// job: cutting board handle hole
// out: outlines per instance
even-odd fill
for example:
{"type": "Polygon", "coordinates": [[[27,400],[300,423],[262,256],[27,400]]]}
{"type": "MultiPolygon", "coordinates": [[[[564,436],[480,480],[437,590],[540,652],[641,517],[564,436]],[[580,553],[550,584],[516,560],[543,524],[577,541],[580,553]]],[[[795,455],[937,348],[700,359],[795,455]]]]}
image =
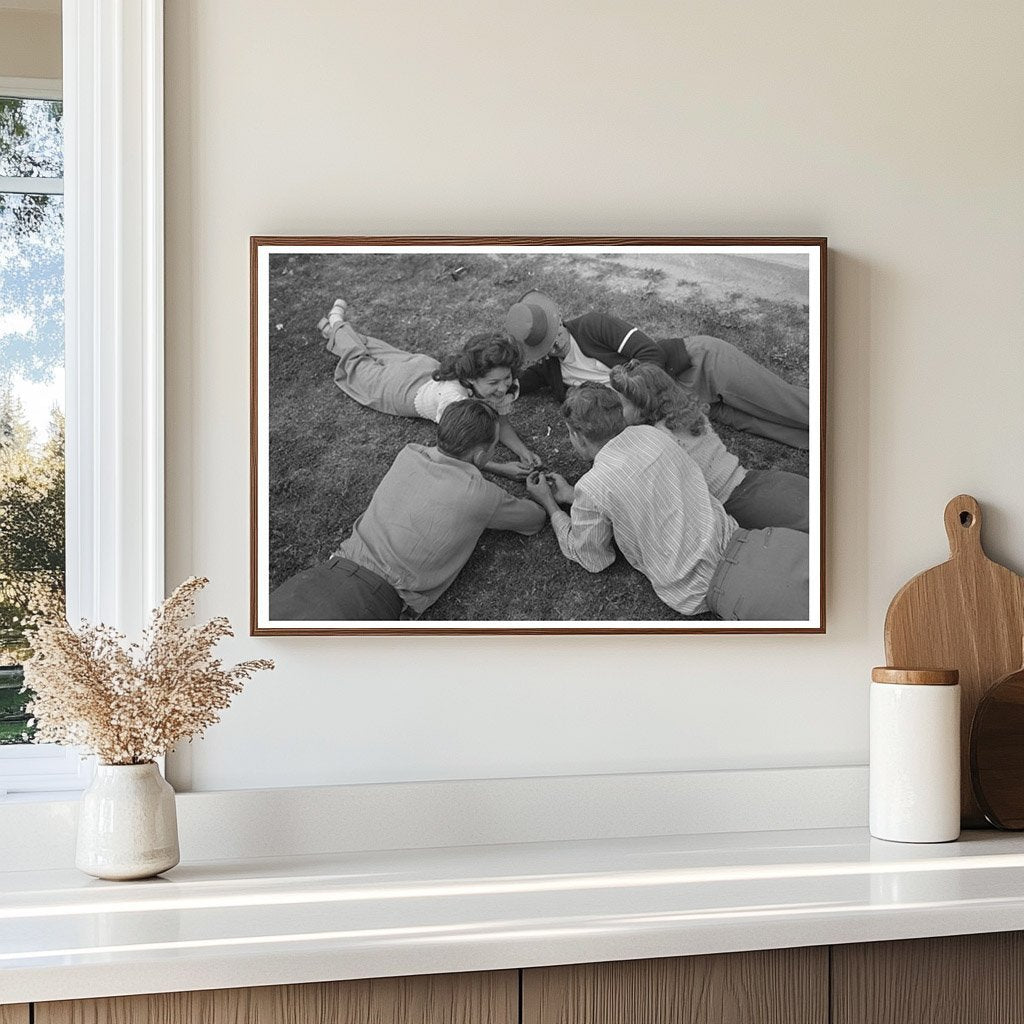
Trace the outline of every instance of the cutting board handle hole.
{"type": "Polygon", "coordinates": [[[969,528],[973,522],[973,515],[967,511],[961,511],[959,514],[959,520],[962,526],[969,528]]]}

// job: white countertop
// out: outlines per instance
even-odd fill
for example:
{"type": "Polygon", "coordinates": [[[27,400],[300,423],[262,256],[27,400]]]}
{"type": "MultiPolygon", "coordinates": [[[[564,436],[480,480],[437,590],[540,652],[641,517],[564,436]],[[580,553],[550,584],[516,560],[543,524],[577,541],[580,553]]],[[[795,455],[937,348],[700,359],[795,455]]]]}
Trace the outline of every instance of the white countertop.
{"type": "Polygon", "coordinates": [[[104,883],[68,870],[0,872],[0,1003],[532,966],[1024,929],[1024,835],[971,831],[951,845],[900,845],[871,840],[863,829],[837,829],[518,844],[182,864],[155,881],[104,883]]]}

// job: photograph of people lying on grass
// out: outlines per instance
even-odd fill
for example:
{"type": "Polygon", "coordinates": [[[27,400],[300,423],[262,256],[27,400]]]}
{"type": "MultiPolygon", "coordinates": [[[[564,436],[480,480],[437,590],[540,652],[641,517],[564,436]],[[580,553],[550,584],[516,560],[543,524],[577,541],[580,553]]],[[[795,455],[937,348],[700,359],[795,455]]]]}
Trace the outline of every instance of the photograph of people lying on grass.
{"type": "Polygon", "coordinates": [[[821,631],[822,243],[620,246],[395,243],[352,239],[329,245],[301,239],[254,239],[253,633],[536,630],[547,631],[821,631]]]}

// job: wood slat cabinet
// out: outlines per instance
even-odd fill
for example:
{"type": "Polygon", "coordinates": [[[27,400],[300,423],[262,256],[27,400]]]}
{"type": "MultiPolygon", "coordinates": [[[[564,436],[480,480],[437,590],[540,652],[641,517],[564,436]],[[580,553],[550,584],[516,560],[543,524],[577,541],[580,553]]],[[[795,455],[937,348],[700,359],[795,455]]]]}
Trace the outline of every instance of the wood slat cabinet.
{"type": "Polygon", "coordinates": [[[27,1005],[0,1006],[0,1024],[141,1024],[697,1024],[1024,1024],[1024,932],[912,940],[485,972],[36,1003],[33,1017],[27,1005]]]}
{"type": "Polygon", "coordinates": [[[828,1019],[828,948],[816,947],[532,969],[523,972],[522,1024],[825,1024],[828,1019]]]}
{"type": "Polygon", "coordinates": [[[42,1003],[35,1003],[34,1024],[519,1024],[518,971],[511,971],[409,977],[191,992],[42,1003]]]}
{"type": "Polygon", "coordinates": [[[831,961],[832,1024],[1016,1024],[1024,1021],[1024,933],[1012,932],[833,946],[831,961]]]}

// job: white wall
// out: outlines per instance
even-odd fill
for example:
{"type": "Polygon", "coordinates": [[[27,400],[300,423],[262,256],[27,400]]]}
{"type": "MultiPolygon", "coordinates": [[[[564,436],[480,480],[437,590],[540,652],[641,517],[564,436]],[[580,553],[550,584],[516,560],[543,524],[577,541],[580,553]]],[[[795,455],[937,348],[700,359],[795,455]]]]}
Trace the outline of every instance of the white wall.
{"type": "Polygon", "coordinates": [[[279,669],[254,683],[191,756],[196,789],[497,776],[863,763],[866,759],[866,697],[870,666],[882,662],[882,620],[890,596],[909,575],[947,557],[941,511],[949,497],[966,490],[984,502],[989,554],[1024,570],[1024,422],[1020,392],[1024,374],[1023,7],[1018,2],[719,2],[444,2],[167,0],[168,386],[168,583],[198,571],[213,579],[203,611],[226,613],[244,634],[248,591],[248,237],[252,234],[561,234],[828,235],[831,245],[829,445],[828,634],[820,637],[433,638],[237,639],[228,656],[274,656],[279,669]]]}
{"type": "Polygon", "coordinates": [[[53,9],[31,10],[17,9],[17,3],[0,0],[0,77],[60,79],[62,75],[61,32],[59,0],[43,6],[53,9]]]}

